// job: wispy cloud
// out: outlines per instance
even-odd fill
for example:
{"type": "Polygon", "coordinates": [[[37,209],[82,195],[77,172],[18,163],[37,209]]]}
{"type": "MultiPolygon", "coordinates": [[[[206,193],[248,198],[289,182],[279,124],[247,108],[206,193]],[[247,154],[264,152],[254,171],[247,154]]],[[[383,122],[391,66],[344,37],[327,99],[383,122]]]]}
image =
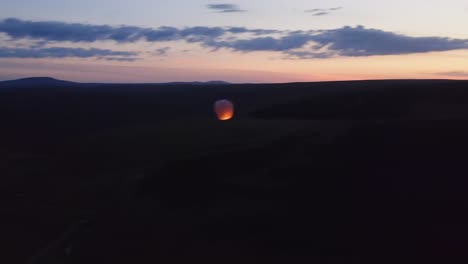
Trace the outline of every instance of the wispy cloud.
{"type": "Polygon", "coordinates": [[[223,3],[220,3],[216,4],[209,4],[208,3],[207,8],[213,10],[217,12],[224,13],[231,13],[242,12],[246,12],[246,10],[242,10],[238,5],[223,3]]]}
{"type": "Polygon", "coordinates": [[[318,12],[312,15],[316,16],[322,16],[330,14],[329,12],[318,12]]]}
{"type": "Polygon", "coordinates": [[[172,48],[168,47],[162,47],[164,48],[160,48],[156,49],[153,53],[152,51],[152,55],[157,56],[163,56],[161,57],[167,56],[169,51],[172,48]]]}
{"type": "Polygon", "coordinates": [[[451,71],[447,72],[442,72],[436,73],[437,75],[453,77],[464,78],[468,78],[468,71],[451,71]]]}
{"type": "Polygon", "coordinates": [[[312,13],[319,12],[327,11],[327,9],[316,8],[314,9],[307,10],[304,12],[308,13],[312,13]]]}
{"type": "Polygon", "coordinates": [[[125,62],[133,62],[139,60],[139,58],[135,57],[97,57],[97,59],[102,60],[112,61],[125,62]]]}
{"type": "Polygon", "coordinates": [[[0,58],[68,58],[72,57],[79,58],[91,58],[95,57],[101,59],[109,60],[132,61],[136,60],[138,53],[134,52],[119,51],[115,51],[106,49],[99,49],[93,48],[89,49],[77,48],[52,47],[50,48],[0,48],[0,58]]]}
{"type": "Polygon", "coordinates": [[[343,7],[334,7],[330,8],[316,8],[304,11],[307,13],[312,13],[313,16],[323,16],[328,15],[336,11],[343,9],[343,7]]]}

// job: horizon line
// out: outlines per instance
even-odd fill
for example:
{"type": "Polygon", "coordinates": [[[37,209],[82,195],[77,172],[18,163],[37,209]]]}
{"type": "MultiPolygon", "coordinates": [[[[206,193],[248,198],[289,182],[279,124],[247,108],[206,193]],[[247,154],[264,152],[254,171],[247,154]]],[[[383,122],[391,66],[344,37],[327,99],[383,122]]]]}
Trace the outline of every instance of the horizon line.
{"type": "Polygon", "coordinates": [[[355,82],[383,81],[468,81],[468,79],[463,79],[431,78],[427,79],[421,78],[399,78],[365,79],[334,80],[316,81],[303,81],[281,82],[231,82],[220,80],[198,81],[178,81],[156,82],[90,82],[86,82],[74,81],[63,79],[47,76],[32,76],[30,77],[26,77],[14,79],[10,79],[0,80],[0,84],[5,82],[9,82],[22,81],[36,79],[47,79],[53,81],[81,84],[129,84],[127,85],[135,84],[146,85],[169,84],[206,84],[231,85],[254,84],[290,84],[323,83],[355,82]]]}

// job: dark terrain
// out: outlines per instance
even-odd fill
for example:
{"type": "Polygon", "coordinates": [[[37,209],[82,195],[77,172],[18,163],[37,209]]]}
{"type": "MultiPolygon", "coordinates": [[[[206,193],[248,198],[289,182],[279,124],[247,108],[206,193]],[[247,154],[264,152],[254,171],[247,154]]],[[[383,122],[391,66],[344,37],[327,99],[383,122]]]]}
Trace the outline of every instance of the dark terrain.
{"type": "Polygon", "coordinates": [[[222,82],[125,85],[83,84],[41,78],[0,83],[0,235],[4,250],[0,256],[0,263],[376,263],[467,263],[468,251],[468,82],[441,80],[405,80],[311,83],[230,85],[222,82]],[[212,109],[215,99],[232,99],[237,109],[235,118],[228,122],[217,122],[212,109]]]}

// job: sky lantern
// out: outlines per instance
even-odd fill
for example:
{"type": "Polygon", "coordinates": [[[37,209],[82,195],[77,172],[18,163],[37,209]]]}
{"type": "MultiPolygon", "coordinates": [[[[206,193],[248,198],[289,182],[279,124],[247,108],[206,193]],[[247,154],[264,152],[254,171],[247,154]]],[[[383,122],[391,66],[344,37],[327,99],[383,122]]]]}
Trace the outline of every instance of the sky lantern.
{"type": "Polygon", "coordinates": [[[215,102],[214,107],[215,112],[219,120],[224,121],[226,121],[232,119],[234,115],[234,104],[230,101],[225,99],[223,100],[219,100],[215,102]]]}

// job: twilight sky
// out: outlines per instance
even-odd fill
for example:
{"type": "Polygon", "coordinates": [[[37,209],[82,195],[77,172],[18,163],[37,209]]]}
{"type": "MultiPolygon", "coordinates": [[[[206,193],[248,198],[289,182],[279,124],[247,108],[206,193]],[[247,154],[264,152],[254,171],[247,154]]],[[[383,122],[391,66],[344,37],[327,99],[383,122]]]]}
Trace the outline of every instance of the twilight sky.
{"type": "Polygon", "coordinates": [[[0,0],[0,80],[34,76],[48,76],[75,81],[90,82],[151,82],[223,80],[233,82],[276,82],[400,78],[441,78],[468,79],[468,1],[464,0],[384,0],[234,0],[229,2],[196,0],[79,0],[0,0]]]}

